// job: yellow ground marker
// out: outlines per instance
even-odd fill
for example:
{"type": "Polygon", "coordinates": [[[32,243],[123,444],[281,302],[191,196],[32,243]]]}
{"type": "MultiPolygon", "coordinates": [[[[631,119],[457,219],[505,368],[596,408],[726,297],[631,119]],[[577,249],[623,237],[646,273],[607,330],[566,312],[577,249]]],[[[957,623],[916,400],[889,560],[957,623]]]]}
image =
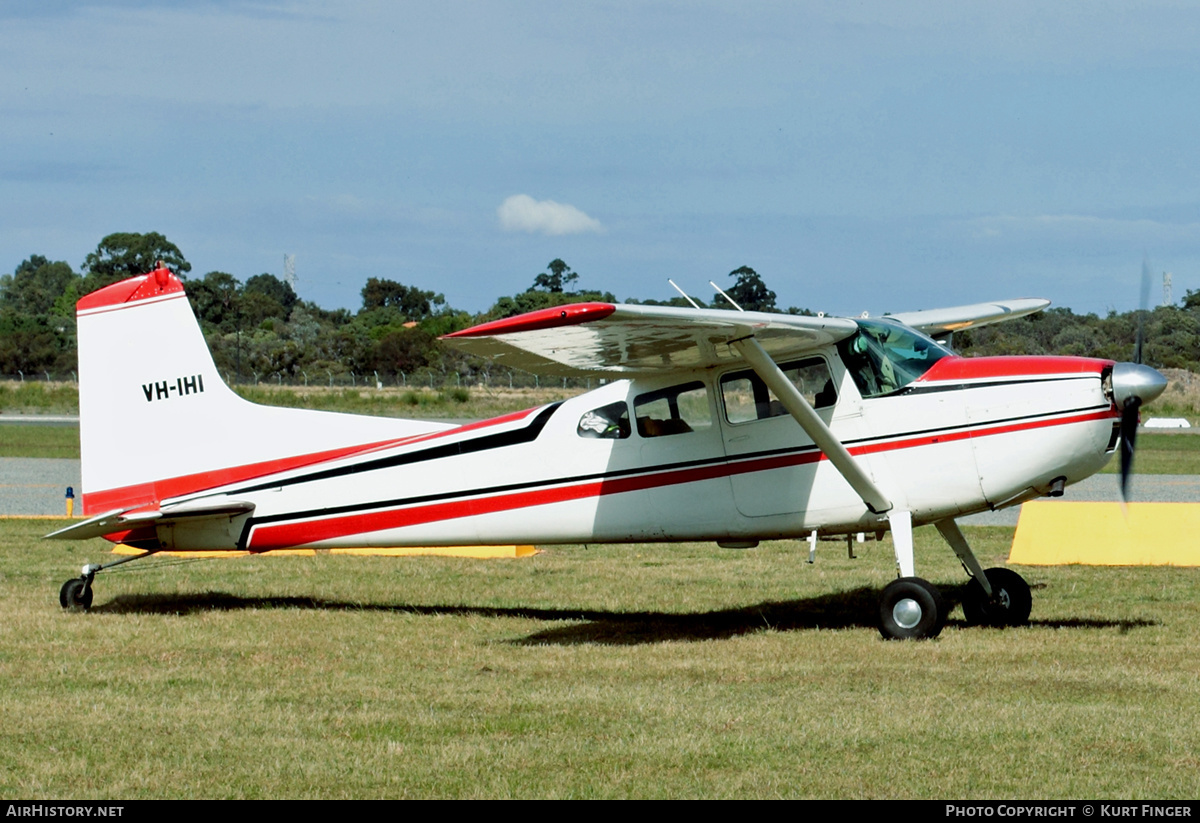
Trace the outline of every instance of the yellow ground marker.
{"type": "Polygon", "coordinates": [[[1200,503],[1130,503],[1124,510],[1118,502],[1062,502],[1032,501],[1023,504],[1008,563],[1024,565],[1157,565],[1200,566],[1200,503]]]}
{"type": "MultiPolygon", "coordinates": [[[[318,550],[310,549],[277,550],[264,553],[264,556],[313,556],[320,554],[362,556],[407,556],[430,555],[475,558],[479,559],[500,558],[520,558],[533,556],[538,552],[533,545],[505,545],[499,546],[406,547],[392,547],[318,550]]],[[[157,553],[162,556],[197,558],[228,558],[249,556],[251,552],[239,551],[198,551],[176,552],[165,551],[157,553]]],[[[112,553],[130,555],[142,554],[142,550],[118,543],[112,553]]]]}

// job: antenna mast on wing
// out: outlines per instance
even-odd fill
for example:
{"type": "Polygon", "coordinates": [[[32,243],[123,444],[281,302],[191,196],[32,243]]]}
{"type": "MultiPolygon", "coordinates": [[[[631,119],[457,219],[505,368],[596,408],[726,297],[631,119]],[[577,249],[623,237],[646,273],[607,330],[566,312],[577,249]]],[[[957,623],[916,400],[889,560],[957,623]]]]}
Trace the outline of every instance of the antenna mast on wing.
{"type": "Polygon", "coordinates": [[[668,282],[693,308],[700,309],[701,307],[685,292],[675,283],[672,279],[668,278],[668,282]]]}
{"type": "Polygon", "coordinates": [[[723,290],[714,282],[710,280],[709,283],[720,295],[736,309],[740,312],[746,311],[738,304],[723,290]]]}

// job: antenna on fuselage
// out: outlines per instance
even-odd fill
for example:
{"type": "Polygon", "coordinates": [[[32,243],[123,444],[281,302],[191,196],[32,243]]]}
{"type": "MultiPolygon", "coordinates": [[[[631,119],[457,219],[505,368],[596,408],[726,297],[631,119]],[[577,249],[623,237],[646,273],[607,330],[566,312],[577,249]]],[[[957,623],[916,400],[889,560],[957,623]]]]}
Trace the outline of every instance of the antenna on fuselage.
{"type": "Polygon", "coordinates": [[[675,283],[672,279],[668,278],[668,282],[693,308],[700,309],[701,307],[685,292],[675,283]]]}
{"type": "Polygon", "coordinates": [[[736,309],[740,312],[746,311],[739,305],[723,290],[714,282],[710,280],[709,283],[720,295],[736,309]]]}

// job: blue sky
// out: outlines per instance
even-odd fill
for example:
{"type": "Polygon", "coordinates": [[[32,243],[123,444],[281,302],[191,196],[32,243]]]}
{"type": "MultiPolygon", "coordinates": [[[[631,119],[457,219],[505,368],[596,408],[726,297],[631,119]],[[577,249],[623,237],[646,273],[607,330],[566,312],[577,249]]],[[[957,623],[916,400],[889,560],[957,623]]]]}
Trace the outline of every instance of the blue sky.
{"type": "Polygon", "coordinates": [[[754,267],[787,305],[839,313],[900,311],[1012,297],[1043,296],[1084,313],[1134,308],[1144,254],[1155,272],[1172,271],[1175,299],[1200,286],[1200,5],[1181,2],[640,3],[468,2],[29,2],[0,2],[0,272],[37,253],[78,265],[108,232],[160,231],[180,247],[198,275],[219,269],[244,279],[263,271],[281,274],[284,253],[295,254],[300,295],[328,307],[357,307],[366,277],[385,277],[444,293],[452,305],[475,311],[525,287],[558,256],[580,273],[579,285],[635,297],[671,297],[668,276],[700,296],[742,264],[754,267]]]}

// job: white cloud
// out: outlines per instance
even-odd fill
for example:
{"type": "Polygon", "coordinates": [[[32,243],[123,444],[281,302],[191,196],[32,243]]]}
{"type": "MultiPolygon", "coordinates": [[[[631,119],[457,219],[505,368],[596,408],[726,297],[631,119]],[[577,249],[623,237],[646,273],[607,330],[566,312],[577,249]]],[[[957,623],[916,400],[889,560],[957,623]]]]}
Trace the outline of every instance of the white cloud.
{"type": "Polygon", "coordinates": [[[521,231],[531,233],[540,233],[554,236],[590,232],[601,233],[604,229],[600,222],[571,205],[548,200],[538,201],[524,193],[507,197],[497,210],[501,226],[507,231],[521,231]]]}

